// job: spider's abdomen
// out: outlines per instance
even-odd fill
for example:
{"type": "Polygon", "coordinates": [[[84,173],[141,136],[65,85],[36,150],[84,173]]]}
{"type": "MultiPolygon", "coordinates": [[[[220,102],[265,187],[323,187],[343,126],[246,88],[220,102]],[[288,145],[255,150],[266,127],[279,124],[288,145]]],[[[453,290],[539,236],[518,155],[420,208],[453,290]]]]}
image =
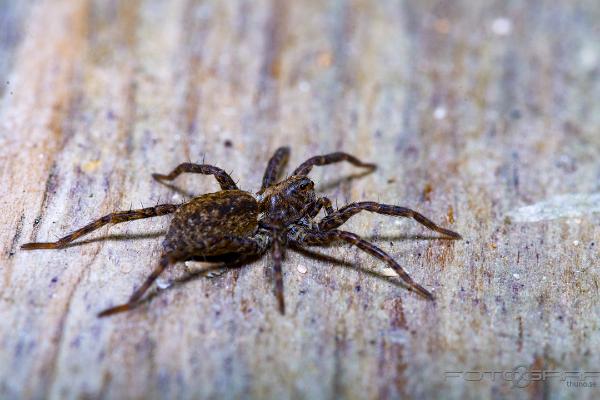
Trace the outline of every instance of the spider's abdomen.
{"type": "Polygon", "coordinates": [[[173,218],[164,242],[165,248],[170,251],[201,249],[207,240],[220,237],[231,236],[246,237],[252,235],[256,231],[259,211],[259,206],[257,201],[250,193],[239,190],[226,190],[213,193],[209,193],[195,198],[181,206],[176,212],[173,218]]]}

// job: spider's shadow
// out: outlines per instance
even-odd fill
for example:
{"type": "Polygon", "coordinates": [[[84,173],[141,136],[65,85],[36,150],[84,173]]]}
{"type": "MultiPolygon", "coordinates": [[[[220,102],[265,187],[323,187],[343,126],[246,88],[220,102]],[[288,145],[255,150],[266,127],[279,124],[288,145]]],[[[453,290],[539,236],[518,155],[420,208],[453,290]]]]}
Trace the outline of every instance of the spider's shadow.
{"type": "Polygon", "coordinates": [[[397,234],[380,235],[377,234],[369,236],[364,236],[363,238],[369,241],[381,242],[384,241],[408,241],[421,240],[430,241],[439,240],[448,241],[448,240],[452,241],[453,239],[448,238],[439,236],[432,235],[412,234],[397,234]]]}
{"type": "MultiPolygon", "coordinates": [[[[348,175],[340,177],[328,182],[323,183],[318,185],[317,191],[321,192],[329,190],[334,188],[345,182],[351,182],[352,180],[361,178],[374,172],[374,170],[370,170],[348,175]]],[[[188,200],[198,196],[201,194],[196,194],[181,188],[177,185],[162,181],[156,181],[166,187],[172,190],[182,196],[188,200]]]]}
{"type": "MultiPolygon", "coordinates": [[[[207,278],[207,274],[213,271],[225,269],[226,272],[232,271],[258,260],[263,256],[246,256],[241,259],[235,254],[228,254],[223,256],[203,257],[190,258],[188,261],[197,261],[215,263],[215,265],[196,272],[191,272],[180,278],[174,279],[167,288],[159,290],[154,290],[137,303],[134,308],[136,308],[148,303],[163,292],[177,288],[200,277],[207,278]]],[[[331,264],[351,269],[396,286],[406,290],[410,292],[410,287],[396,277],[389,277],[368,269],[359,266],[355,263],[345,261],[323,253],[298,246],[293,245],[288,248],[297,253],[314,260],[331,264]]],[[[330,246],[317,246],[321,248],[326,248],[330,246]]]]}
{"type": "Polygon", "coordinates": [[[162,181],[156,181],[159,183],[164,186],[168,188],[187,199],[186,201],[188,201],[193,198],[198,196],[198,195],[183,189],[176,185],[162,181]]]}
{"type": "Polygon", "coordinates": [[[81,246],[98,242],[111,241],[118,241],[116,242],[134,240],[153,239],[158,238],[165,235],[165,231],[156,231],[154,232],[143,233],[137,234],[115,234],[97,237],[85,240],[74,242],[64,245],[61,249],[81,246]]]}
{"type": "MultiPolygon", "coordinates": [[[[355,263],[342,260],[327,254],[303,247],[297,246],[291,246],[290,249],[297,253],[309,258],[322,262],[351,269],[376,279],[389,283],[407,290],[411,290],[409,286],[400,281],[398,277],[388,277],[370,269],[367,269],[359,266],[355,263]]],[[[320,248],[327,248],[331,246],[317,246],[320,248]]]]}
{"type": "Polygon", "coordinates": [[[235,270],[260,259],[263,256],[241,256],[238,254],[224,254],[226,255],[199,257],[193,257],[184,261],[193,261],[213,263],[213,265],[198,271],[188,273],[182,277],[173,280],[167,288],[153,291],[147,295],[136,304],[134,309],[143,305],[149,302],[163,292],[174,289],[198,278],[209,278],[207,275],[211,272],[225,269],[227,272],[235,270]]]}
{"type": "Polygon", "coordinates": [[[330,181],[327,181],[317,186],[317,192],[323,192],[338,187],[340,184],[353,181],[353,180],[361,178],[365,176],[369,175],[375,171],[373,170],[368,170],[362,172],[343,176],[330,181]]]}

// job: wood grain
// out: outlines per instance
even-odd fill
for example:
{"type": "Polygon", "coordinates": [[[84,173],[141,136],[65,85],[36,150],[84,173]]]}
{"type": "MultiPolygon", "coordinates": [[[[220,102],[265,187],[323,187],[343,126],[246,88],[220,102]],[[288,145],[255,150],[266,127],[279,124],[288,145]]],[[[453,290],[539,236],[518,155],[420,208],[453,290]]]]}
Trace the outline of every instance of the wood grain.
{"type": "Polygon", "coordinates": [[[311,398],[599,398],[600,377],[588,379],[596,388],[573,387],[557,378],[529,382],[524,389],[502,379],[474,381],[447,377],[445,371],[511,371],[517,367],[558,371],[600,371],[599,217],[592,207],[558,196],[600,193],[600,49],[598,45],[599,2],[593,1],[325,1],[157,1],[0,1],[0,180],[2,208],[0,230],[0,398],[311,398]],[[415,280],[436,293],[436,303],[426,302],[385,276],[385,266],[349,247],[288,252],[284,266],[286,316],[277,314],[269,257],[212,278],[201,276],[186,279],[198,265],[178,265],[162,277],[161,287],[178,280],[132,312],[106,319],[95,318],[98,311],[125,300],[153,268],[169,216],[102,229],[80,245],[57,251],[20,252],[21,243],[55,239],[106,213],[217,190],[214,180],[200,176],[181,177],[176,192],[150,179],[153,172],[166,173],[180,162],[206,160],[230,171],[242,189],[258,191],[265,164],[276,147],[292,145],[289,171],[314,154],[343,150],[380,165],[375,173],[360,177],[350,165],[316,168],[310,175],[339,208],[350,201],[372,200],[412,207],[466,238],[458,243],[439,240],[414,222],[364,214],[355,217],[344,226],[374,241],[401,262],[415,280]],[[526,217],[536,209],[521,209],[545,201],[555,205],[540,221],[526,217]]]}

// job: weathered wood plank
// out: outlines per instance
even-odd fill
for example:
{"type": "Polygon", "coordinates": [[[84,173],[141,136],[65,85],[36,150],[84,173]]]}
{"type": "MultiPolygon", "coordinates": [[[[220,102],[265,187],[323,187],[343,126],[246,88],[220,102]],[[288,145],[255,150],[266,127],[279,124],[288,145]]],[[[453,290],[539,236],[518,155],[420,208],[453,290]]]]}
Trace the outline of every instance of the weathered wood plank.
{"type": "MultiPolygon", "coordinates": [[[[599,219],[595,197],[600,191],[600,49],[598,45],[599,4],[592,1],[525,2],[342,1],[76,1],[1,2],[0,176],[3,212],[0,227],[0,398],[475,398],[598,398],[599,388],[573,388],[555,377],[519,388],[501,380],[474,382],[445,377],[445,371],[511,370],[518,366],[559,371],[599,371],[599,219]],[[182,161],[204,159],[231,171],[243,189],[257,191],[268,156],[282,144],[292,145],[291,169],[313,154],[343,149],[381,166],[373,175],[351,178],[358,171],[346,165],[316,169],[311,174],[321,191],[340,204],[363,199],[411,206],[466,237],[460,242],[439,241],[415,223],[366,214],[355,217],[344,227],[372,239],[402,263],[414,279],[436,293],[436,303],[425,302],[384,277],[384,266],[350,248],[316,249],[317,257],[289,251],[284,270],[287,316],[277,314],[269,257],[213,278],[198,277],[162,290],[134,312],[100,320],[94,315],[104,308],[123,301],[153,268],[168,217],[105,228],[77,246],[55,252],[21,252],[18,246],[31,240],[50,240],[110,211],[165,201],[182,201],[186,195],[216,190],[214,180],[197,176],[178,179],[179,193],[151,181],[151,172],[166,172],[182,161]],[[551,206],[522,209],[548,200],[551,206]]],[[[190,275],[183,264],[165,274],[161,285],[190,275]]]]}

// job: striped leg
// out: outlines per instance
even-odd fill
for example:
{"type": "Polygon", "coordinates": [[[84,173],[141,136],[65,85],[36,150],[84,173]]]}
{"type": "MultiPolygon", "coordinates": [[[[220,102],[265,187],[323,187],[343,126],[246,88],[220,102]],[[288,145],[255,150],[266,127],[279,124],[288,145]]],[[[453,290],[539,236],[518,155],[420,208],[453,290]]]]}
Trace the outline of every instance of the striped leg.
{"type": "Polygon", "coordinates": [[[374,202],[358,202],[347,205],[334,213],[323,218],[319,224],[319,228],[325,231],[336,228],[342,225],[352,216],[362,211],[367,211],[386,215],[412,218],[429,229],[435,231],[453,239],[461,239],[460,234],[438,226],[430,220],[421,214],[408,208],[391,205],[381,204],[374,202]]]}
{"type": "Polygon", "coordinates": [[[131,310],[139,300],[164,270],[174,262],[169,256],[163,256],[160,261],[159,264],[151,274],[145,281],[132,295],[127,303],[112,307],[103,311],[98,314],[98,317],[106,317],[114,314],[131,310]]]}
{"type": "Polygon", "coordinates": [[[165,269],[177,261],[188,259],[193,256],[199,255],[201,251],[208,255],[216,255],[232,253],[238,253],[242,256],[258,255],[264,253],[270,244],[268,240],[258,235],[250,238],[240,237],[225,237],[210,239],[203,243],[199,244],[198,248],[194,249],[194,254],[186,254],[180,251],[176,251],[163,255],[160,260],[159,264],[151,274],[137,290],[132,294],[127,303],[110,308],[98,314],[99,318],[130,310],[134,308],[137,303],[165,269]]]}
{"type": "Polygon", "coordinates": [[[338,230],[331,230],[323,232],[307,232],[297,243],[301,245],[327,245],[339,241],[343,241],[357,247],[367,253],[375,257],[384,262],[395,271],[408,286],[410,290],[416,292],[428,300],[434,300],[433,295],[427,290],[413,280],[408,274],[393,258],[380,248],[350,232],[338,230]]]}
{"type": "Polygon", "coordinates": [[[330,215],[334,213],[334,210],[332,206],[331,200],[326,197],[321,197],[323,198],[319,198],[312,209],[308,214],[308,215],[311,219],[316,217],[322,208],[323,208],[324,206],[326,215],[330,215]]]}
{"type": "Polygon", "coordinates": [[[62,238],[55,242],[43,243],[28,243],[21,246],[21,249],[27,250],[40,249],[59,249],[79,238],[92,232],[108,224],[114,224],[141,219],[154,217],[173,213],[178,209],[178,205],[164,204],[153,207],[135,210],[117,212],[109,214],[62,238]]]}
{"type": "Polygon", "coordinates": [[[368,168],[372,170],[376,169],[376,165],[371,163],[364,163],[355,157],[349,154],[341,152],[332,153],[313,157],[307,160],[298,167],[294,171],[292,175],[307,175],[311,171],[313,166],[321,166],[339,162],[343,161],[347,161],[356,166],[361,167],[368,168]]]}
{"type": "Polygon", "coordinates": [[[161,181],[165,180],[167,181],[171,181],[175,179],[180,175],[184,173],[197,173],[207,175],[213,175],[220,185],[222,190],[238,190],[237,186],[231,177],[223,170],[212,165],[204,164],[183,163],[178,166],[170,173],[168,175],[156,174],[156,173],[152,175],[154,179],[161,181]]]}
{"type": "Polygon", "coordinates": [[[265,189],[270,186],[277,182],[277,180],[281,173],[288,160],[290,152],[290,147],[279,147],[276,151],[272,157],[269,161],[263,177],[262,186],[259,192],[260,193],[264,192],[265,189]]]}

